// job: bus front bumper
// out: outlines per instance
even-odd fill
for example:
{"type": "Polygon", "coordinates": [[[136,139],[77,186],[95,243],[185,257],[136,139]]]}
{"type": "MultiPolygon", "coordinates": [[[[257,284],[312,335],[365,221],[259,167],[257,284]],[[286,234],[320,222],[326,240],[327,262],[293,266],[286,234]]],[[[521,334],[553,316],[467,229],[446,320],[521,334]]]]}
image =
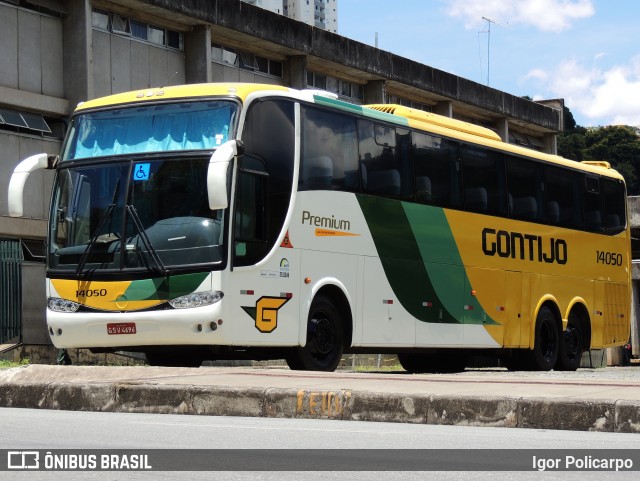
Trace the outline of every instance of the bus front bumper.
{"type": "Polygon", "coordinates": [[[224,324],[222,318],[222,302],[211,305],[193,308],[136,312],[86,312],[64,313],[47,310],[47,327],[53,343],[58,348],[109,348],[137,346],[188,345],[222,345],[229,344],[230,323],[224,324]]]}

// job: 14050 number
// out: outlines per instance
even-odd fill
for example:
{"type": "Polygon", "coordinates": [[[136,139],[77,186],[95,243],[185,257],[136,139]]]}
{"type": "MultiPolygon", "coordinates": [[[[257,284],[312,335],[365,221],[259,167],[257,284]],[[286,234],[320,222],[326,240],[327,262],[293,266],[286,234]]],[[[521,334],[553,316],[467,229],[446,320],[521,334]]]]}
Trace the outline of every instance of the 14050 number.
{"type": "Polygon", "coordinates": [[[616,266],[622,266],[623,258],[622,254],[612,252],[596,251],[597,255],[597,263],[616,266]]]}
{"type": "Polygon", "coordinates": [[[106,296],[107,294],[107,290],[105,289],[87,289],[85,290],[77,290],[76,293],[76,297],[80,298],[81,297],[97,297],[106,296]]]}

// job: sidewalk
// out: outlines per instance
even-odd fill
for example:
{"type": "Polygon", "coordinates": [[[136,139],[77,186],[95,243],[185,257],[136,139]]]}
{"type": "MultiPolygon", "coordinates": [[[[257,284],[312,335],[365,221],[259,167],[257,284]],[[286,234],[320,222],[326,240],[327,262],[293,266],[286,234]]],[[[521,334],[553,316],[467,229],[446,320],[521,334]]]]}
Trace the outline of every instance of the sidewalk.
{"type": "Polygon", "coordinates": [[[149,367],[97,367],[30,365],[0,370],[0,406],[32,408],[101,411],[200,414],[206,415],[341,419],[439,424],[623,432],[640,432],[640,367],[594,369],[581,369],[574,373],[509,372],[502,370],[468,370],[464,373],[419,375],[385,372],[364,373],[341,371],[332,373],[292,371],[280,368],[202,367],[198,369],[149,367]]]}

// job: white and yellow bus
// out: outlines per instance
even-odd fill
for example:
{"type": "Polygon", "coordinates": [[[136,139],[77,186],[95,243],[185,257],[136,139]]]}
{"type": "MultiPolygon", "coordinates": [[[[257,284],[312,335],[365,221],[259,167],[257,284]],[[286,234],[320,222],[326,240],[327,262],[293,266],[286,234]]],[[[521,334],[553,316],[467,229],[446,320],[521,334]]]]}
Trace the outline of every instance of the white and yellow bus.
{"type": "Polygon", "coordinates": [[[630,325],[630,247],[624,179],[605,162],[576,162],[503,143],[492,130],[396,105],[358,106],[340,101],[330,94],[275,86],[237,83],[176,86],[119,94],[86,102],[76,109],[60,156],[37,155],[22,161],[13,173],[9,189],[10,215],[22,216],[23,189],[29,173],[43,167],[57,170],[50,211],[47,259],[47,328],[56,347],[144,352],[152,365],[199,365],[203,360],[233,358],[285,358],[292,369],[335,370],[344,352],[397,353],[404,368],[411,372],[463,370],[467,354],[487,349],[500,354],[509,368],[576,370],[584,350],[620,345],[628,340],[630,325]]]}

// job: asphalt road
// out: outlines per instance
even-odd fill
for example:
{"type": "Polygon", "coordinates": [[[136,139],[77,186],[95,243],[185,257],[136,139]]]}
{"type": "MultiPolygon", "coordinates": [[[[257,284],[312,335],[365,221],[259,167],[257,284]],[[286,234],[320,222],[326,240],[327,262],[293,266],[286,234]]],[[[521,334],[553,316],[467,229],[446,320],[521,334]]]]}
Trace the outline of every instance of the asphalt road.
{"type": "MultiPolygon", "coordinates": [[[[0,449],[45,450],[68,449],[208,449],[207,456],[221,456],[220,449],[307,449],[311,450],[338,449],[342,452],[349,449],[383,450],[386,456],[392,450],[435,448],[464,450],[446,454],[454,467],[455,456],[473,456],[468,450],[483,448],[508,449],[527,449],[529,454],[543,457],[547,449],[611,449],[614,453],[624,449],[640,450],[640,438],[638,434],[473,427],[300,419],[282,419],[152,414],[83,412],[1,408],[0,413],[0,449]]],[[[0,479],[52,480],[57,479],[216,479],[241,480],[266,479],[270,480],[373,479],[373,472],[308,471],[302,472],[154,472],[57,473],[47,472],[16,473],[0,472],[0,479]]],[[[500,479],[618,480],[637,479],[638,472],[613,473],[591,472],[537,472],[532,469],[528,471],[508,472],[387,472],[377,473],[374,479],[449,479],[453,480],[500,479]]]]}

